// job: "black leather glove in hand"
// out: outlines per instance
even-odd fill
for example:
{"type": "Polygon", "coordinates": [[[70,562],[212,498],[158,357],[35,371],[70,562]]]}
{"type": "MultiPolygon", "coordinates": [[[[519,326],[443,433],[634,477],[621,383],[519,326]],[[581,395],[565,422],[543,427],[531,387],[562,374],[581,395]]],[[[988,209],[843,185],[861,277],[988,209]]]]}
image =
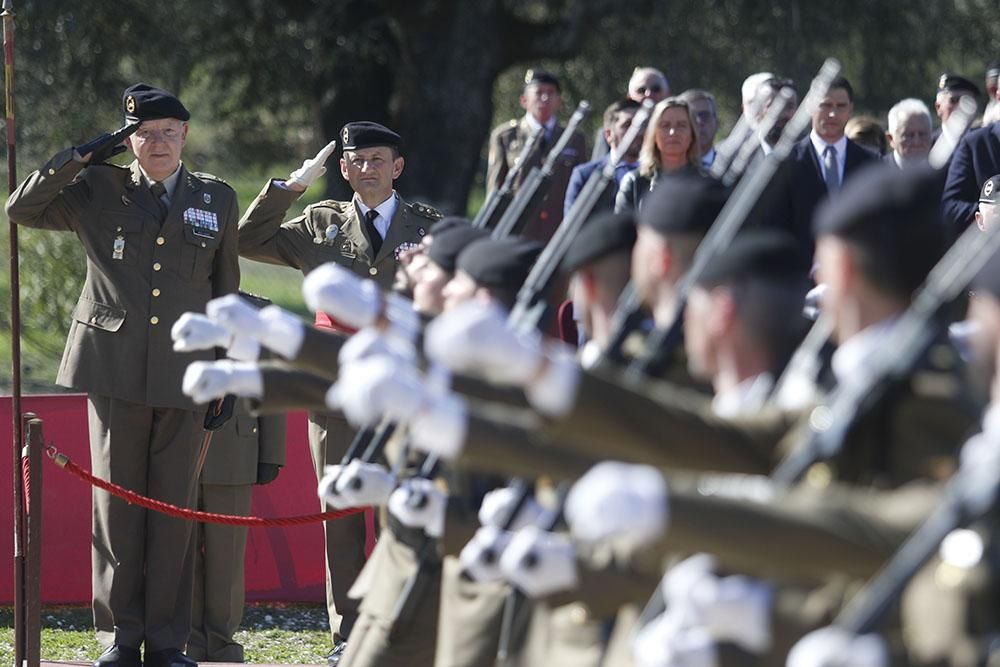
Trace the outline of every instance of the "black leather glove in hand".
{"type": "Polygon", "coordinates": [[[74,148],[81,158],[85,158],[90,154],[89,164],[99,164],[125,151],[124,140],[138,130],[140,123],[131,123],[112,133],[105,133],[85,144],[74,148]]]}
{"type": "Polygon", "coordinates": [[[270,483],[276,479],[280,471],[281,466],[269,463],[258,463],[257,468],[257,477],[256,484],[263,485],[270,483]]]}
{"type": "Polygon", "coordinates": [[[228,393],[224,398],[213,401],[209,404],[205,417],[203,426],[205,430],[212,431],[216,431],[223,427],[228,420],[232,417],[236,400],[236,396],[228,393]]]}

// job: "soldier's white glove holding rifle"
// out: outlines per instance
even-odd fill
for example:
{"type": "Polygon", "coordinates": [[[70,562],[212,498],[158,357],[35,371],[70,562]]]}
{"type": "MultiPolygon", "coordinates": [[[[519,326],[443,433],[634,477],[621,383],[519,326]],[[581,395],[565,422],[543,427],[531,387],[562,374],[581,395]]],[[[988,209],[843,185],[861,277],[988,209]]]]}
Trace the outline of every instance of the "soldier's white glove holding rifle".
{"type": "Polygon", "coordinates": [[[545,415],[558,416],[568,411],[572,406],[579,377],[577,364],[567,347],[555,341],[544,341],[540,333],[533,331],[525,335],[507,327],[507,314],[497,306],[468,302],[449,311],[435,319],[426,329],[425,348],[428,358],[455,372],[481,376],[494,383],[522,387],[533,406],[545,415]]]}
{"type": "Polygon", "coordinates": [[[233,359],[244,361],[256,361],[260,354],[260,344],[251,337],[244,335],[235,335],[226,328],[202,314],[190,312],[184,312],[171,328],[171,336],[174,342],[173,349],[179,352],[198,351],[219,347],[227,350],[227,356],[233,359]]]}
{"type": "Polygon", "coordinates": [[[304,329],[305,325],[298,317],[276,305],[270,305],[260,309],[248,303],[238,295],[232,294],[213,299],[206,304],[206,313],[208,318],[226,328],[235,336],[249,336],[265,347],[288,359],[294,359],[298,353],[305,335],[304,329]]]}
{"type": "Polygon", "coordinates": [[[349,270],[331,262],[318,267],[306,275],[302,288],[305,303],[312,312],[324,312],[343,325],[357,329],[373,326],[390,331],[410,341],[414,340],[419,329],[419,317],[414,309],[411,301],[395,293],[383,293],[376,283],[368,279],[362,279],[349,270]]]}
{"type": "Polygon", "coordinates": [[[212,362],[199,361],[193,362],[187,368],[182,381],[182,390],[185,395],[189,396],[197,403],[206,403],[211,400],[222,398],[228,394],[253,398],[263,397],[263,378],[256,363],[230,360],[226,359],[212,362]]]}
{"type": "Polygon", "coordinates": [[[337,141],[331,141],[312,158],[306,159],[300,167],[292,172],[284,183],[285,187],[296,192],[303,192],[316,182],[326,171],[325,163],[336,148],[337,141]]]}

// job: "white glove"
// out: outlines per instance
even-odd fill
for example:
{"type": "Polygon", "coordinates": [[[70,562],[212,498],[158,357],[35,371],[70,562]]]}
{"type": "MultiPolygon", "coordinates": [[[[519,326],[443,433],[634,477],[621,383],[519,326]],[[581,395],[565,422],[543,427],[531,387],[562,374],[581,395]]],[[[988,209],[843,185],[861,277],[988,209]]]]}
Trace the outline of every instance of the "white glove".
{"type": "Polygon", "coordinates": [[[206,312],[209,318],[226,328],[232,335],[250,337],[258,341],[264,346],[289,359],[296,357],[304,339],[304,324],[298,317],[275,305],[271,305],[259,310],[235,294],[231,294],[211,300],[206,305],[206,312]]]}
{"type": "Polygon", "coordinates": [[[889,663],[887,647],[883,639],[877,634],[855,636],[836,626],[829,626],[811,632],[798,641],[790,651],[786,663],[787,667],[887,667],[889,663]]]}
{"type": "Polygon", "coordinates": [[[178,352],[197,351],[211,349],[217,347],[228,348],[233,337],[229,330],[205,316],[197,313],[185,312],[178,319],[171,328],[171,337],[174,342],[173,349],[178,352]]]}
{"type": "Polygon", "coordinates": [[[821,312],[822,302],[823,296],[829,287],[825,284],[819,284],[808,291],[804,300],[803,315],[809,320],[814,321],[818,318],[821,312]]]}
{"type": "Polygon", "coordinates": [[[620,538],[635,544],[645,544],[658,538],[667,528],[669,515],[667,485],[661,473],[651,466],[626,464],[607,460],[596,465],[575,483],[567,497],[565,515],[574,537],[589,543],[620,538]]]}
{"type": "Polygon", "coordinates": [[[767,584],[744,576],[735,575],[720,578],[715,576],[700,582],[693,590],[693,603],[697,614],[713,639],[733,643],[752,653],[763,654],[771,646],[771,590],[767,584]]]}
{"type": "Polygon", "coordinates": [[[536,527],[530,526],[515,533],[511,539],[500,560],[500,567],[506,579],[530,597],[544,597],[557,592],[575,588],[578,582],[575,558],[575,549],[568,536],[547,532],[536,527]]]}
{"type": "Polygon", "coordinates": [[[345,367],[353,363],[370,357],[383,356],[390,357],[413,364],[416,358],[416,350],[412,344],[389,332],[385,332],[374,327],[366,327],[361,329],[346,341],[339,352],[338,359],[340,367],[345,367]]]}
{"type": "Polygon", "coordinates": [[[227,360],[220,360],[212,362],[197,361],[190,364],[186,370],[182,382],[182,390],[185,395],[189,396],[197,403],[204,403],[223,397],[227,394],[255,398],[260,398],[263,394],[263,379],[256,363],[227,360]]]}
{"type": "Polygon", "coordinates": [[[451,460],[457,457],[461,452],[465,442],[468,425],[467,407],[463,399],[456,395],[451,393],[442,395],[435,394],[434,399],[423,406],[410,422],[410,431],[411,443],[419,450],[451,460]]]}
{"type": "Polygon", "coordinates": [[[411,528],[422,528],[429,537],[438,538],[443,537],[446,512],[447,498],[446,494],[435,486],[433,480],[416,477],[405,480],[391,494],[388,501],[388,510],[403,524],[411,528]]]}
{"type": "Polygon", "coordinates": [[[312,185],[326,172],[325,163],[336,147],[337,141],[331,141],[312,158],[304,161],[301,167],[291,172],[289,178],[285,180],[286,185],[297,185],[306,189],[312,185]]]}
{"type": "Polygon", "coordinates": [[[703,628],[680,625],[678,615],[665,612],[650,621],[637,632],[632,647],[632,655],[637,667],[717,667],[718,659],[714,641],[703,628]]]}
{"type": "MultiPolygon", "coordinates": [[[[502,487],[488,492],[483,499],[478,514],[479,521],[484,526],[502,527],[503,522],[513,509],[518,497],[517,491],[509,487],[502,487]]],[[[528,497],[522,506],[510,527],[510,531],[517,531],[530,525],[538,525],[540,519],[545,515],[545,511],[533,498],[528,497]]]]}
{"type": "Polygon", "coordinates": [[[338,509],[367,506],[380,506],[385,504],[394,488],[396,480],[395,475],[381,465],[368,463],[355,459],[345,466],[337,465],[329,465],[324,468],[324,474],[319,483],[317,492],[320,498],[330,505],[338,509]]]}
{"type": "Polygon", "coordinates": [[[508,328],[506,314],[498,306],[469,301],[443,314],[429,324],[425,333],[425,350],[429,358],[453,371],[481,375],[493,382],[518,386],[526,386],[540,370],[544,362],[540,334],[520,335],[508,328]]]}
{"type": "Polygon", "coordinates": [[[303,297],[308,308],[315,312],[325,312],[341,323],[354,328],[360,328],[374,324],[382,309],[382,299],[379,288],[373,281],[360,278],[350,271],[334,263],[326,263],[311,271],[305,278],[302,287],[303,297]]]}
{"type": "Polygon", "coordinates": [[[460,552],[459,559],[465,572],[476,581],[484,583],[504,581],[504,575],[500,568],[500,560],[512,537],[512,533],[491,525],[487,525],[479,528],[473,537],[460,552]]]}
{"type": "Polygon", "coordinates": [[[326,402],[331,409],[341,409],[352,424],[362,426],[376,422],[381,416],[400,422],[408,422],[430,398],[428,390],[414,367],[393,357],[378,356],[364,359],[341,367],[338,380],[327,393],[326,402]]]}

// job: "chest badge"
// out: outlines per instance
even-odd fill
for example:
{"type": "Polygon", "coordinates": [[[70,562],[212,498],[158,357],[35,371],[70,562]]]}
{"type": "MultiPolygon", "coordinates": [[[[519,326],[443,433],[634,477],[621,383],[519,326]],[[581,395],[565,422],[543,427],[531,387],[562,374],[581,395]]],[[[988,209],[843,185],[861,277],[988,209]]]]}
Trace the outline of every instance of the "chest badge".
{"type": "Polygon", "coordinates": [[[123,235],[119,234],[114,240],[112,258],[114,260],[123,260],[126,242],[123,235]]]}
{"type": "Polygon", "coordinates": [[[203,194],[203,200],[205,204],[209,204],[212,202],[212,198],[211,194],[207,192],[203,194]]]}

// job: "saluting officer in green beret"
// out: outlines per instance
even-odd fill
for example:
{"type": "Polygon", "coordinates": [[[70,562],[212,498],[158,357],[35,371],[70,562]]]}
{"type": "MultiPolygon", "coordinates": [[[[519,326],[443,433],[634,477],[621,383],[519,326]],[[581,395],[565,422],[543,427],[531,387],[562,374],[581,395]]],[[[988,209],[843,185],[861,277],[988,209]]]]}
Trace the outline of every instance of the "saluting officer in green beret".
{"type": "MultiPolygon", "coordinates": [[[[180,355],[174,352],[169,327],[185,311],[203,311],[208,300],[236,291],[239,283],[237,240],[238,203],[231,188],[213,176],[188,171],[179,158],[188,132],[189,112],[175,95],[142,83],[126,89],[121,100],[127,126],[84,145],[65,149],[27,178],[9,198],[6,208],[10,220],[33,228],[76,232],[87,254],[87,277],[73,317],[57,383],[88,392],[92,469],[97,476],[168,503],[191,507],[194,489],[193,479],[204,412],[181,392],[181,378],[189,360],[215,358],[212,351],[180,355]],[[103,162],[124,149],[123,139],[137,159],[124,168],[103,162]]],[[[93,607],[98,640],[108,648],[95,664],[158,667],[195,664],[182,653],[190,632],[193,554],[192,523],[146,511],[95,489],[93,496],[93,607]]]]}
{"type": "MultiPolygon", "coordinates": [[[[400,152],[401,136],[375,122],[361,121],[346,124],[339,134],[343,152],[340,162],[341,174],[356,193],[350,201],[323,200],[306,208],[302,215],[283,223],[288,207],[325,172],[324,163],[333,152],[336,142],[332,142],[283,181],[270,180],[249,208],[240,223],[240,254],[249,259],[296,268],[306,274],[326,262],[335,262],[390,289],[401,254],[417,246],[435,221],[442,217],[438,211],[424,204],[404,202],[392,186],[403,170],[405,161],[400,152]]],[[[346,594],[365,562],[365,526],[362,514],[324,524],[327,562],[327,600],[334,650],[327,659],[331,666],[337,664],[358,614],[358,603],[346,594]]],[[[339,463],[354,434],[340,414],[314,412],[310,414],[309,441],[317,478],[321,478],[325,464],[339,463]]],[[[317,326],[331,326],[331,320],[322,313],[317,314],[317,326]]]]}

